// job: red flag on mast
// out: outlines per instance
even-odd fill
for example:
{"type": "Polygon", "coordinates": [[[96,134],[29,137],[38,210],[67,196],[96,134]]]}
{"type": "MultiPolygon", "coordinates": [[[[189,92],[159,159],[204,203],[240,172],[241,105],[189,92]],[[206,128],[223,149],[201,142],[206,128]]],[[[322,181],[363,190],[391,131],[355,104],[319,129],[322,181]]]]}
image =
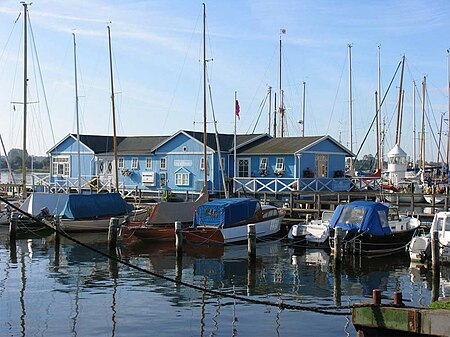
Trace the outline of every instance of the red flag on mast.
{"type": "Polygon", "coordinates": [[[240,108],[238,100],[235,100],[235,113],[239,120],[240,120],[240,108]]]}

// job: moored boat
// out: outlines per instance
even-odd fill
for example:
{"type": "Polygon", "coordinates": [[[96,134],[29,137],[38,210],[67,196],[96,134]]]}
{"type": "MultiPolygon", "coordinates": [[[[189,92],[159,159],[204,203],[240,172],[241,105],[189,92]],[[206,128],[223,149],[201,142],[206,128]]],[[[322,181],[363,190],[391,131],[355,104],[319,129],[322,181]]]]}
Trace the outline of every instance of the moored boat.
{"type": "Polygon", "coordinates": [[[352,251],[364,254],[387,254],[405,251],[420,223],[418,219],[414,217],[399,215],[397,208],[379,202],[365,201],[357,201],[344,205],[339,205],[336,210],[330,223],[330,247],[334,250],[334,234],[337,227],[342,230],[343,249],[348,252],[352,251]]]}
{"type": "Polygon", "coordinates": [[[140,239],[161,240],[175,240],[175,222],[181,222],[182,228],[186,228],[192,225],[194,213],[197,208],[208,200],[208,196],[206,191],[202,191],[201,195],[195,201],[173,202],[160,202],[149,207],[148,214],[144,220],[130,221],[122,226],[121,231],[121,236],[124,238],[129,238],[131,237],[140,239]]]}
{"type": "Polygon", "coordinates": [[[412,262],[427,262],[431,261],[431,246],[432,242],[431,233],[437,232],[440,249],[440,258],[441,262],[450,263],[450,212],[438,212],[434,217],[429,234],[428,232],[413,238],[408,250],[412,262]]]}
{"type": "Polygon", "coordinates": [[[288,237],[296,242],[301,243],[306,245],[323,246],[328,246],[329,230],[329,224],[332,217],[334,213],[334,211],[327,210],[323,212],[320,220],[311,220],[306,223],[301,223],[293,225],[288,233],[288,237]]]}
{"type": "Polygon", "coordinates": [[[279,232],[282,220],[284,218],[285,212],[270,205],[262,205],[258,200],[249,198],[228,198],[215,200],[198,207],[194,217],[193,226],[183,231],[184,238],[187,242],[199,244],[224,244],[240,242],[247,240],[247,225],[254,223],[257,239],[274,235],[279,232]]]}
{"type": "Polygon", "coordinates": [[[146,210],[133,211],[133,206],[125,201],[118,193],[100,193],[98,194],[71,194],[67,195],[67,200],[62,211],[60,213],[60,229],[67,232],[108,231],[110,220],[113,216],[119,218],[119,222],[123,222],[125,216],[146,217],[146,210]]]}

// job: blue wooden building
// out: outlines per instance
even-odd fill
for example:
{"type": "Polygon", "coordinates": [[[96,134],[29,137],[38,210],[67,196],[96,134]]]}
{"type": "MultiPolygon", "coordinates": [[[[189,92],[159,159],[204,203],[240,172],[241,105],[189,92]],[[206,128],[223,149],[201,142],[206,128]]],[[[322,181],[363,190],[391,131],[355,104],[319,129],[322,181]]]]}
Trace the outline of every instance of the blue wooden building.
{"type": "MultiPolygon", "coordinates": [[[[318,191],[325,190],[333,191],[349,189],[350,181],[344,178],[345,158],[354,155],[330,136],[273,138],[266,134],[236,135],[236,166],[234,158],[234,135],[208,133],[206,141],[207,148],[208,190],[212,193],[224,191],[224,182],[233,192],[246,191],[256,193],[261,192],[278,193],[302,190],[318,191]]],[[[203,133],[191,131],[182,130],[170,136],[141,136],[117,137],[119,184],[119,190],[125,195],[139,191],[145,193],[160,193],[167,188],[176,193],[197,193],[202,189],[204,182],[203,133]]],[[[49,183],[50,190],[58,192],[80,189],[115,190],[115,165],[113,153],[113,140],[112,136],[88,135],[81,135],[79,144],[76,135],[69,134],[47,152],[51,159],[51,169],[49,183]]]]}

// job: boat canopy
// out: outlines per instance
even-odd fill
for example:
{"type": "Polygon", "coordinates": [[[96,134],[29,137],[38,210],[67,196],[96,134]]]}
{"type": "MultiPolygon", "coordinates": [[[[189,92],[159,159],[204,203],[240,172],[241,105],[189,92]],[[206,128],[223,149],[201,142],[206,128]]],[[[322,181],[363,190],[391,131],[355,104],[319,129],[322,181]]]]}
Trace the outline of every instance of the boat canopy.
{"type": "Polygon", "coordinates": [[[61,193],[46,193],[32,192],[27,198],[21,206],[20,209],[34,216],[36,216],[40,213],[43,208],[47,208],[50,214],[53,215],[60,214],[64,207],[67,201],[69,194],[61,193]]]}
{"type": "Polygon", "coordinates": [[[133,208],[133,206],[129,204],[123,199],[119,193],[101,193],[99,194],[71,194],[69,195],[64,208],[60,214],[62,219],[72,219],[76,220],[85,219],[92,219],[125,215],[129,213],[133,208]]]}
{"type": "Polygon", "coordinates": [[[228,227],[246,220],[252,218],[257,210],[261,209],[261,206],[258,200],[250,198],[229,198],[225,199],[219,199],[204,204],[198,207],[195,213],[193,226],[195,227],[200,225],[228,227]]]}
{"type": "Polygon", "coordinates": [[[339,227],[346,231],[371,234],[377,236],[388,235],[392,234],[388,221],[388,214],[389,208],[385,204],[371,201],[357,201],[344,205],[339,205],[335,211],[329,225],[330,230],[339,227]]]}

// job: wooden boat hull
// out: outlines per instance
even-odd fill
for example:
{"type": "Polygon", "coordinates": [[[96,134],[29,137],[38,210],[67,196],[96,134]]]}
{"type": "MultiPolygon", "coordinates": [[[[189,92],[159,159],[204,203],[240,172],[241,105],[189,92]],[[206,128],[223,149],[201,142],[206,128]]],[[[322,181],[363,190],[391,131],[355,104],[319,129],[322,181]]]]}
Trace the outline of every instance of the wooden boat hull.
{"type": "MultiPolygon", "coordinates": [[[[223,228],[212,226],[198,226],[194,228],[189,228],[183,231],[184,239],[188,242],[198,244],[226,244],[242,242],[247,240],[248,236],[247,223],[223,228]]],[[[284,214],[283,216],[254,223],[256,232],[257,239],[275,235],[280,231],[282,221],[284,214]]]]}
{"type": "MultiPolygon", "coordinates": [[[[133,237],[144,240],[175,240],[175,224],[157,225],[147,225],[142,222],[141,224],[133,223],[127,226],[123,226],[121,229],[121,237],[126,238],[133,237]]],[[[191,223],[186,224],[182,224],[182,228],[187,228],[191,223]]]]}

